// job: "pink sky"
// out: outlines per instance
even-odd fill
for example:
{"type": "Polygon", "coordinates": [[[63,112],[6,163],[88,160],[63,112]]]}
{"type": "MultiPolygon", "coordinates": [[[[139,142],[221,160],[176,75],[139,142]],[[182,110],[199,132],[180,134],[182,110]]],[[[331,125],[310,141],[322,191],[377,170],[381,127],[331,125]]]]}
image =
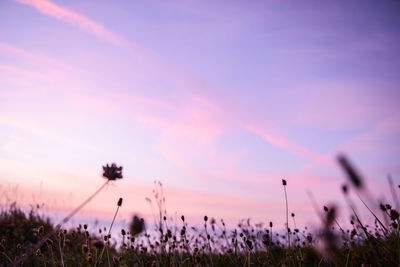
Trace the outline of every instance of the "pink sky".
{"type": "Polygon", "coordinates": [[[309,1],[295,3],[272,1],[247,3],[238,1],[152,1],[138,2],[18,0],[0,3],[0,179],[3,193],[18,185],[18,194],[4,193],[1,202],[14,199],[25,205],[43,201],[49,210],[63,214],[77,205],[101,184],[101,165],[113,162],[123,166],[125,178],[106,189],[78,215],[84,217],[111,218],[118,197],[125,199],[120,219],[127,219],[134,212],[151,218],[151,210],[144,198],[152,196],[153,180],[159,180],[164,184],[169,215],[184,214],[194,223],[199,223],[205,214],[234,224],[243,218],[266,222],[272,220],[283,227],[285,216],[282,177],[288,181],[289,207],[296,215],[300,225],[317,220],[306,193],[310,189],[320,204],[335,202],[343,203],[339,188],[346,179],[334,160],[338,152],[348,154],[367,178],[377,197],[388,195],[386,180],[388,172],[398,182],[400,174],[399,65],[400,22],[396,15],[400,9],[400,4],[393,2],[316,3],[309,1]]]}

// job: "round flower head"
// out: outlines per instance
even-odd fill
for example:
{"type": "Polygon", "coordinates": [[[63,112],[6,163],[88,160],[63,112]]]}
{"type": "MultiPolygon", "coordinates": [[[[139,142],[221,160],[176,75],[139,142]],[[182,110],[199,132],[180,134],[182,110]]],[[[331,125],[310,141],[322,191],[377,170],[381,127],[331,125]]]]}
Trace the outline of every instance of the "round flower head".
{"type": "Polygon", "coordinates": [[[121,179],[123,178],[122,173],[122,166],[118,167],[117,166],[114,162],[110,167],[108,164],[105,166],[103,166],[103,172],[104,170],[103,176],[109,180],[114,180],[121,179]]]}

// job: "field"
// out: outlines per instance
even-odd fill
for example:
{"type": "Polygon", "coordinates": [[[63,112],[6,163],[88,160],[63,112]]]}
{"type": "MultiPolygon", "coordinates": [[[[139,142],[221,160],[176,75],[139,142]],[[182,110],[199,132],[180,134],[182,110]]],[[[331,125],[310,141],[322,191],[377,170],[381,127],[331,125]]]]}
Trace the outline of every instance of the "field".
{"type": "MultiPolygon", "coordinates": [[[[341,226],[337,219],[337,208],[333,206],[316,207],[321,223],[319,231],[312,232],[308,229],[275,229],[273,222],[252,225],[249,220],[242,220],[235,229],[227,229],[223,220],[219,221],[205,215],[203,226],[199,228],[188,225],[183,214],[180,222],[170,223],[166,216],[165,203],[161,183],[157,184],[153,200],[159,209],[157,226],[150,226],[142,219],[135,216],[130,223],[129,229],[122,229],[117,242],[111,237],[110,232],[114,222],[107,228],[95,229],[85,224],[67,230],[62,226],[111,181],[122,179],[122,168],[115,165],[103,167],[106,183],[57,225],[48,218],[38,215],[37,209],[33,208],[29,213],[24,212],[15,203],[0,211],[0,266],[7,266],[400,266],[399,212],[393,207],[398,207],[396,188],[389,177],[394,204],[380,203],[373,199],[365,188],[365,182],[357,173],[345,157],[340,157],[339,162],[348,177],[348,183],[342,186],[342,191],[353,214],[348,226],[341,226]],[[349,196],[351,192],[355,194],[367,210],[376,219],[373,227],[361,221],[349,196]]],[[[286,187],[291,185],[285,180],[281,180],[283,191],[286,198],[286,187]]],[[[115,217],[124,201],[120,198],[116,204],[115,217]]],[[[295,220],[295,214],[287,211],[286,221],[295,220]]]]}

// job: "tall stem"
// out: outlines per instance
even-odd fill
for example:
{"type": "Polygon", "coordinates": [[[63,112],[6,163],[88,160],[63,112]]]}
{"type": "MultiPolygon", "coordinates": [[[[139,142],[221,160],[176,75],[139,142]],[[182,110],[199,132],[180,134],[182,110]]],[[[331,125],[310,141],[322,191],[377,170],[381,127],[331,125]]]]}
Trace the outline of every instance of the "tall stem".
{"type": "Polygon", "coordinates": [[[96,196],[109,182],[108,178],[105,183],[101,186],[88,198],[63,219],[60,223],[56,225],[55,229],[49,232],[45,235],[44,235],[42,239],[26,253],[25,257],[21,257],[14,265],[15,266],[19,266],[23,261],[29,257],[38,249],[44,244],[47,239],[60,229],[62,224],[67,222],[82,208],[96,196]]]}
{"type": "MultiPolygon", "coordinates": [[[[107,236],[107,241],[110,235],[111,231],[111,230],[115,220],[120,207],[118,204],[117,208],[116,213],[115,211],[114,217],[109,228],[109,230],[107,236]]],[[[107,244],[106,243],[102,250],[99,257],[96,261],[94,266],[96,266],[98,262],[99,264],[102,257],[107,244]]],[[[110,263],[109,264],[110,266],[110,263]]]]}
{"type": "Polygon", "coordinates": [[[288,245],[290,249],[290,235],[289,231],[288,218],[288,203],[286,190],[286,186],[284,184],[284,189],[286,204],[286,221],[287,231],[288,245]]]}

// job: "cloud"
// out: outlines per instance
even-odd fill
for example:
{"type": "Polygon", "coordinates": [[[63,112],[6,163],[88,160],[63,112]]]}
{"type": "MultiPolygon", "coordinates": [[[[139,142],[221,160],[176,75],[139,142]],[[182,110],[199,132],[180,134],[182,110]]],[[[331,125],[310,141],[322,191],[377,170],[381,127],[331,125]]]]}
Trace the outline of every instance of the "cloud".
{"type": "MultiPolygon", "coordinates": [[[[35,72],[23,69],[23,68],[18,67],[10,65],[4,64],[0,64],[0,71],[4,72],[2,73],[7,73],[9,74],[3,78],[5,78],[9,77],[11,75],[17,75],[20,77],[28,78],[33,79],[43,80],[47,80],[48,78],[47,76],[40,73],[35,72]]],[[[16,80],[17,82],[19,81],[17,80],[16,80]]]]}
{"type": "Polygon", "coordinates": [[[94,21],[89,18],[71,10],[62,7],[50,1],[46,0],[14,0],[20,3],[32,6],[42,13],[55,18],[69,24],[77,27],[81,29],[94,35],[99,38],[107,41],[119,47],[127,46],[128,42],[125,38],[108,30],[104,26],[99,23],[94,21]]]}
{"type": "Polygon", "coordinates": [[[329,162],[329,160],[326,156],[315,152],[305,147],[300,145],[285,137],[281,133],[280,135],[274,134],[271,130],[267,131],[260,130],[260,129],[250,125],[246,128],[256,134],[260,136],[267,141],[272,144],[302,158],[309,159],[317,163],[329,162]]]}

